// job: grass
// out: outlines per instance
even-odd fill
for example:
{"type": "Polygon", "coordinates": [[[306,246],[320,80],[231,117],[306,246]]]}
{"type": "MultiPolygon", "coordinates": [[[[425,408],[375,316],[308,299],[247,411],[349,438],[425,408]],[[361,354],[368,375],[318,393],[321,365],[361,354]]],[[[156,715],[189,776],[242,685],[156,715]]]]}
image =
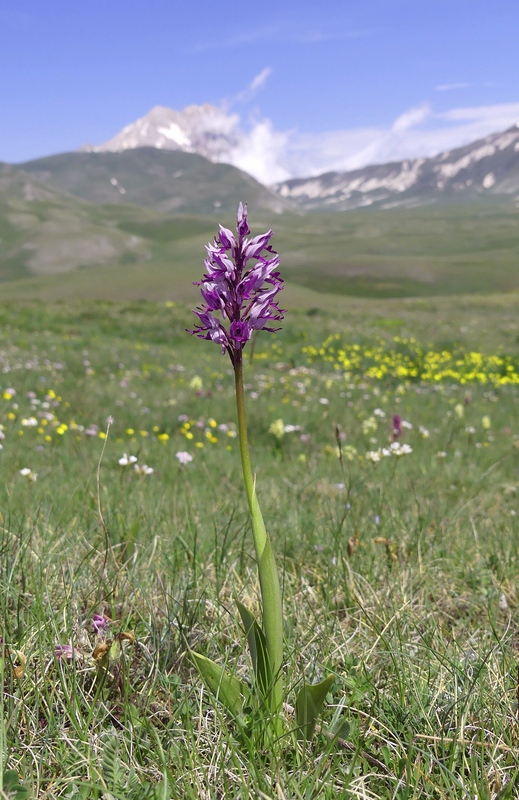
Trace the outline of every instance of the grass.
{"type": "Polygon", "coordinates": [[[288,711],[286,735],[267,752],[254,752],[204,690],[186,652],[191,647],[245,675],[246,662],[237,615],[231,610],[236,596],[257,612],[258,598],[245,496],[240,476],[231,375],[219,348],[186,335],[192,316],[184,307],[141,302],[64,304],[14,303],[0,307],[2,463],[0,554],[3,655],[2,769],[13,769],[34,798],[422,798],[517,797],[517,640],[519,497],[518,387],[491,376],[489,356],[508,357],[514,374],[519,373],[518,295],[395,302],[345,301],[338,310],[290,311],[282,333],[257,339],[246,373],[252,455],[262,506],[282,568],[287,642],[286,677],[292,703],[303,672],[308,681],[334,674],[321,729],[312,748],[298,745],[288,711]],[[455,354],[457,376],[431,382],[396,374],[403,350],[411,359],[421,352],[455,354]],[[402,434],[413,453],[372,462],[368,454],[388,445],[393,413],[413,425],[402,434]],[[375,343],[388,370],[382,381],[368,376],[375,343]],[[481,353],[485,383],[470,378],[469,352],[481,353]],[[118,462],[125,452],[154,469],[148,476],[118,462]],[[339,351],[355,344],[363,358],[346,370],[339,351]],[[105,635],[93,632],[94,612],[111,619],[105,635]],[[57,645],[74,647],[74,658],[56,657],[57,645]],[[194,459],[182,467],[175,453],[188,452],[194,459]]]}
{"type": "MultiPolygon", "coordinates": [[[[339,214],[275,215],[275,246],[283,256],[283,270],[296,306],[337,307],[349,297],[380,299],[449,296],[459,297],[468,292],[483,294],[519,290],[516,264],[519,256],[518,208],[498,202],[480,202],[457,207],[398,210],[362,210],[339,214]]],[[[84,298],[170,300],[180,303],[195,303],[197,293],[191,282],[198,279],[204,244],[214,236],[214,216],[172,215],[130,205],[97,205],[62,196],[28,201],[19,196],[13,200],[12,191],[0,197],[0,237],[4,246],[0,255],[0,277],[4,299],[80,300],[84,298]]],[[[273,212],[260,211],[257,232],[273,225],[273,212]]],[[[232,216],[227,214],[227,224],[232,226],[232,216]]]]}

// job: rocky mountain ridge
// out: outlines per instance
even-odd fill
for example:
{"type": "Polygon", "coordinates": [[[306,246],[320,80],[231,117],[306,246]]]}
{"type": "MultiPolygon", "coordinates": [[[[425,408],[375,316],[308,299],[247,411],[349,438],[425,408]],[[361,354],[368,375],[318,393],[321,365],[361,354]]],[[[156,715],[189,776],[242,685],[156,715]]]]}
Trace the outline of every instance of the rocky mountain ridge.
{"type": "Polygon", "coordinates": [[[508,196],[514,203],[519,203],[519,123],[503,132],[493,134],[460,148],[444,152],[432,158],[413,159],[392,163],[367,166],[350,172],[330,172],[315,177],[289,180],[275,185],[274,190],[282,197],[292,201],[303,210],[328,210],[341,211],[368,206],[383,208],[412,207],[449,202],[473,200],[483,196],[508,196]]]}

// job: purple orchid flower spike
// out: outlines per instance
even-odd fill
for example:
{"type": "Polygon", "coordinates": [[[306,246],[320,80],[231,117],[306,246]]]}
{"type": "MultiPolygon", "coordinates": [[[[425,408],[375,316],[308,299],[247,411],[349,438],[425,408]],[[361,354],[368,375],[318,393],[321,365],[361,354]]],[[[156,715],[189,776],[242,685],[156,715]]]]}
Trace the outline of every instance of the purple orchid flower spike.
{"type": "Polygon", "coordinates": [[[392,441],[397,441],[402,433],[402,421],[401,417],[397,414],[395,414],[392,419],[392,441]]]}
{"type": "Polygon", "coordinates": [[[250,234],[247,217],[247,206],[240,203],[237,214],[237,237],[228,229],[220,225],[218,234],[214,241],[206,246],[207,254],[204,264],[206,272],[201,281],[194,283],[200,287],[204,303],[194,310],[200,322],[191,333],[203,339],[211,340],[222,346],[222,353],[228,352],[234,367],[241,362],[243,348],[254,330],[265,330],[271,332],[279,330],[270,325],[283,319],[284,310],[279,308],[274,299],[283,286],[283,281],[278,271],[279,257],[270,245],[273,230],[249,239],[245,238],[250,234]],[[221,317],[215,316],[216,311],[221,317]]]}

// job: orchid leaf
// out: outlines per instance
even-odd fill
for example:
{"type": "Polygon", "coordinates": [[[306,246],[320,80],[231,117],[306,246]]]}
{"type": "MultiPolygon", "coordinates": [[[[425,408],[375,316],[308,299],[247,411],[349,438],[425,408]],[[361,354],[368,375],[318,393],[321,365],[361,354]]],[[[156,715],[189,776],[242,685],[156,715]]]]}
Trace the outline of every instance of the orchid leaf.
{"type": "Polygon", "coordinates": [[[241,602],[237,601],[237,606],[240,614],[247,638],[248,645],[255,675],[259,686],[264,696],[266,696],[270,690],[271,684],[271,672],[269,659],[267,649],[265,634],[252,614],[241,602]]]}
{"type": "Polygon", "coordinates": [[[327,694],[335,680],[334,676],[330,675],[318,684],[313,685],[309,684],[305,684],[299,692],[296,701],[296,717],[298,728],[298,735],[300,739],[312,740],[319,714],[327,694]]]}
{"type": "Polygon", "coordinates": [[[199,672],[206,687],[225,708],[229,713],[235,717],[239,717],[243,710],[248,690],[244,683],[234,676],[230,675],[225,669],[211,660],[204,656],[195,652],[191,652],[191,656],[199,672]]]}

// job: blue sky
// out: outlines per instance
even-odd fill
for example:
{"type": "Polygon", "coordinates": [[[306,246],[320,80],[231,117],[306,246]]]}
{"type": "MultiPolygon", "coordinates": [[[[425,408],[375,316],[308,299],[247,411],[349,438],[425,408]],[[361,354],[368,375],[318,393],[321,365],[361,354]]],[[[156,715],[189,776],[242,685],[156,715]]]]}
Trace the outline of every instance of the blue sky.
{"type": "Polygon", "coordinates": [[[249,4],[218,0],[90,0],[86,3],[63,0],[0,0],[0,161],[15,162],[102,142],[158,104],[181,110],[189,104],[212,103],[238,116],[245,135],[256,131],[257,159],[265,147],[274,180],[285,174],[312,174],[328,168],[352,168],[369,162],[433,154],[519,122],[519,3],[515,0],[334,0],[326,2],[267,0],[249,4]]]}

